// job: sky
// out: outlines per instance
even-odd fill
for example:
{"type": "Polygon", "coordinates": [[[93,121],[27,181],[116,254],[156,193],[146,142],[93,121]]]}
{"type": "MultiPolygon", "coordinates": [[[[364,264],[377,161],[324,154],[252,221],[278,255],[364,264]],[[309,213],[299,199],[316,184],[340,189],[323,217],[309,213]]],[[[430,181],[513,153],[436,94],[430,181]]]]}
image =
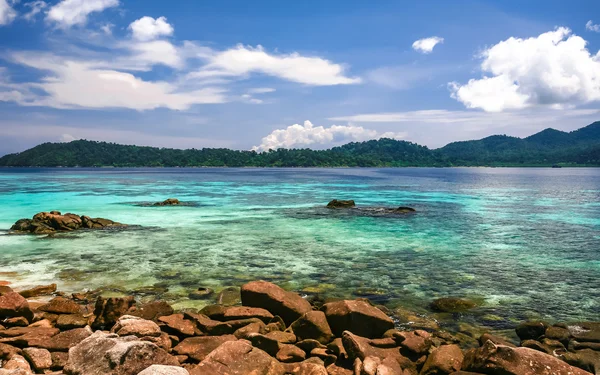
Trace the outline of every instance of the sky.
{"type": "Polygon", "coordinates": [[[524,137],[549,127],[570,131],[600,120],[600,2],[596,0],[412,1],[271,1],[47,0],[0,0],[0,155],[21,151],[44,142],[67,142],[78,139],[175,148],[222,147],[262,151],[281,147],[322,149],[341,144],[385,137],[405,140],[436,148],[457,140],[477,139],[497,133],[524,137]]]}

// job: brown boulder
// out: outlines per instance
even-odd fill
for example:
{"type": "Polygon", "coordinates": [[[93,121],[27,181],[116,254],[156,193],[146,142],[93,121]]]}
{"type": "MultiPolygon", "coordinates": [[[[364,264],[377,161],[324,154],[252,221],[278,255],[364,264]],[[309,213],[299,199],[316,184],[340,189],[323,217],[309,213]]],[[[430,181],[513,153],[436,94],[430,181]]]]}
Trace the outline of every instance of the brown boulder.
{"type": "Polygon", "coordinates": [[[84,316],[83,314],[62,314],[58,316],[58,317],[55,323],[56,327],[60,328],[62,330],[68,330],[78,328],[83,328],[89,324],[89,318],[84,316]]]}
{"type": "Polygon", "coordinates": [[[420,375],[445,375],[453,373],[461,369],[464,357],[460,348],[456,345],[443,345],[433,350],[427,359],[420,372],[420,375]]]}
{"type": "Polygon", "coordinates": [[[9,292],[0,296],[0,320],[5,318],[16,317],[25,317],[28,321],[32,321],[34,315],[28,304],[27,300],[19,294],[15,292],[9,292]]]}
{"type": "Polygon", "coordinates": [[[189,375],[189,372],[184,368],[176,366],[152,365],[136,375],[189,375]]]}
{"type": "Polygon", "coordinates": [[[394,324],[390,317],[377,308],[364,301],[358,300],[345,300],[323,304],[323,309],[330,327],[334,334],[338,336],[343,332],[347,330],[361,336],[372,338],[380,337],[388,330],[394,328],[394,324]]]}
{"type": "Polygon", "coordinates": [[[480,336],[479,341],[480,346],[482,346],[488,341],[490,341],[497,345],[501,345],[513,347],[517,347],[514,344],[503,338],[493,335],[489,333],[485,333],[480,336]]]}
{"type": "Polygon", "coordinates": [[[254,347],[244,340],[226,342],[209,354],[199,365],[190,371],[190,375],[214,375],[218,374],[237,375],[248,375],[252,374],[261,375],[283,375],[285,370],[281,363],[262,350],[254,347]]]}
{"type": "Polygon", "coordinates": [[[178,199],[174,198],[169,198],[164,201],[161,202],[157,202],[152,205],[156,206],[165,206],[180,205],[181,202],[178,199]]]}
{"type": "Polygon", "coordinates": [[[157,337],[161,335],[161,331],[159,326],[155,322],[137,317],[128,315],[122,315],[111,330],[111,333],[115,333],[121,336],[126,336],[133,335],[139,337],[143,337],[148,336],[153,337],[157,337]]]}
{"type": "Polygon", "coordinates": [[[269,323],[274,317],[270,312],[262,308],[241,306],[233,306],[225,308],[221,317],[221,320],[227,321],[253,318],[257,318],[261,320],[265,323],[269,323]]]}
{"type": "Polygon", "coordinates": [[[312,310],[310,303],[295,293],[286,291],[278,286],[272,283],[264,281],[255,281],[243,285],[241,289],[241,295],[243,306],[257,307],[264,308],[273,314],[278,315],[289,325],[303,314],[312,310]]]}
{"type": "Polygon", "coordinates": [[[494,344],[488,340],[483,346],[477,349],[471,349],[465,355],[462,369],[466,371],[481,372],[486,374],[513,375],[591,375],[588,372],[572,366],[561,360],[550,355],[528,348],[515,348],[494,344]]]}
{"type": "Polygon", "coordinates": [[[172,315],[174,312],[173,308],[165,301],[155,301],[131,307],[127,313],[127,315],[137,316],[138,317],[149,320],[157,321],[159,317],[164,316],[172,315]]]}
{"type": "Polygon", "coordinates": [[[327,208],[348,208],[355,207],[355,205],[356,205],[354,200],[340,200],[334,199],[327,204],[327,208]]]}
{"type": "Polygon", "coordinates": [[[51,352],[51,358],[52,362],[51,369],[56,370],[62,370],[66,365],[68,361],[68,353],[64,352],[51,352]]]}
{"type": "Polygon", "coordinates": [[[84,328],[79,328],[61,332],[47,339],[41,338],[30,343],[30,346],[33,346],[47,349],[51,351],[60,351],[65,352],[77,345],[92,334],[92,331],[89,326],[84,328]]]}
{"type": "Polygon", "coordinates": [[[232,334],[239,329],[248,325],[255,323],[260,323],[265,324],[260,319],[254,318],[234,320],[223,322],[213,320],[204,315],[186,312],[185,317],[193,321],[196,325],[200,332],[210,335],[215,335],[232,334]]]}
{"type": "Polygon", "coordinates": [[[214,350],[224,343],[238,340],[234,335],[225,335],[223,336],[211,336],[191,337],[185,339],[173,348],[173,352],[179,355],[185,355],[198,362],[203,360],[214,350]]]}
{"type": "Polygon", "coordinates": [[[38,306],[38,310],[50,313],[57,314],[77,314],[81,312],[81,306],[72,300],[62,297],[56,297],[48,303],[39,307],[38,306]]]}
{"type": "Polygon", "coordinates": [[[3,343],[22,348],[33,346],[38,346],[37,343],[47,342],[52,336],[56,335],[59,331],[58,329],[50,327],[43,327],[30,326],[26,327],[16,327],[0,331],[0,343],[3,343]]]}
{"type": "Polygon", "coordinates": [[[257,334],[255,333],[263,334],[267,333],[265,329],[265,325],[262,321],[258,321],[260,322],[251,323],[234,331],[233,335],[239,339],[246,339],[252,334],[257,334]]]}
{"type": "Polygon", "coordinates": [[[23,353],[24,357],[28,360],[31,365],[36,372],[41,372],[48,369],[52,366],[52,360],[51,355],[49,351],[45,349],[33,348],[24,348],[23,353]]]}
{"type": "Polygon", "coordinates": [[[308,339],[314,339],[323,344],[328,344],[331,340],[333,335],[325,314],[321,311],[310,311],[301,316],[301,317],[291,324],[291,328],[299,340],[308,339]]]}
{"type": "Polygon", "coordinates": [[[196,325],[190,320],[184,319],[184,314],[174,314],[169,316],[163,316],[158,319],[159,322],[165,324],[164,328],[169,332],[177,335],[188,336],[194,336],[197,332],[196,325]]]}
{"type": "Polygon", "coordinates": [[[414,360],[428,353],[432,345],[431,336],[426,331],[418,330],[417,331],[405,332],[398,332],[394,334],[393,338],[402,348],[401,352],[405,355],[414,360]]]}
{"type": "MultiPolygon", "coordinates": [[[[3,363],[2,370],[24,370],[26,374],[31,374],[31,367],[28,361],[21,355],[15,354],[8,360],[3,363]]],[[[21,372],[15,372],[13,373],[21,374],[21,372]]]]}
{"type": "Polygon", "coordinates": [[[57,284],[51,284],[49,285],[41,286],[37,286],[30,289],[20,291],[19,294],[20,294],[25,298],[29,298],[46,295],[49,295],[57,291],[57,284]]]}
{"type": "Polygon", "coordinates": [[[567,326],[567,328],[574,339],[580,342],[593,342],[600,343],[600,322],[578,322],[580,323],[571,324],[567,326]]]}
{"type": "Polygon", "coordinates": [[[593,374],[600,374],[600,352],[594,350],[588,349],[584,349],[573,352],[566,352],[558,357],[573,366],[580,368],[593,374]]]}
{"type": "Polygon", "coordinates": [[[24,317],[15,317],[11,318],[7,318],[2,321],[5,327],[25,327],[29,326],[29,321],[24,317]]]}
{"type": "Polygon", "coordinates": [[[349,358],[353,360],[357,358],[363,361],[368,357],[376,357],[383,361],[385,358],[392,358],[398,363],[403,370],[416,371],[415,366],[410,360],[402,355],[398,347],[391,346],[394,340],[389,339],[384,346],[379,340],[373,340],[355,335],[348,331],[342,333],[342,341],[349,358]]]}
{"type": "Polygon", "coordinates": [[[103,374],[108,375],[131,375],[136,374],[154,364],[179,366],[178,361],[156,345],[150,342],[140,340],[132,336],[120,337],[115,334],[107,334],[100,331],[96,332],[69,350],[69,357],[67,365],[64,370],[66,374],[73,375],[103,374]]]}
{"type": "Polygon", "coordinates": [[[276,359],[284,363],[289,363],[298,362],[302,361],[306,359],[306,353],[301,349],[294,345],[290,344],[282,344],[279,350],[276,355],[276,359]]]}
{"type": "Polygon", "coordinates": [[[545,334],[546,329],[548,328],[548,324],[544,322],[540,321],[527,321],[529,322],[524,322],[518,325],[515,330],[518,336],[522,341],[527,340],[536,340],[545,334]]]}
{"type": "Polygon", "coordinates": [[[98,297],[95,305],[94,314],[96,317],[92,325],[93,329],[110,329],[117,322],[118,318],[127,313],[127,312],[135,303],[133,296],[127,296],[129,297],[119,298],[115,297],[109,298],[98,297]]]}

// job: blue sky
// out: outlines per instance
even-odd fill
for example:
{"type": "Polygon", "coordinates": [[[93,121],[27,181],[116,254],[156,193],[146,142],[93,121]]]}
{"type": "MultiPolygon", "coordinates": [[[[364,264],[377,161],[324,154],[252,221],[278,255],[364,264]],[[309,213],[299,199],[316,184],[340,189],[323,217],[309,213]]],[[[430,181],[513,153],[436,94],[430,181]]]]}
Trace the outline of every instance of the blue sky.
{"type": "Polygon", "coordinates": [[[0,0],[0,154],[20,151],[40,143],[84,139],[179,148],[225,147],[262,150],[279,147],[324,148],[348,142],[387,137],[409,140],[435,148],[456,140],[473,139],[495,134],[526,136],[548,127],[571,131],[600,119],[600,2],[596,1],[347,1],[218,1],[94,0],[0,0]]]}

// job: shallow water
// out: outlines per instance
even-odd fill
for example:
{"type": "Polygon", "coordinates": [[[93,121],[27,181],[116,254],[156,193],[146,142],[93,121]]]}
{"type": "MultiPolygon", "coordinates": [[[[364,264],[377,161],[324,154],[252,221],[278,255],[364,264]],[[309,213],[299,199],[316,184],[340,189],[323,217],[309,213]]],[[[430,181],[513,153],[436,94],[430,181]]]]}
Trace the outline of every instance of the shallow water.
{"type": "Polygon", "coordinates": [[[106,287],[122,292],[160,284],[153,292],[181,306],[207,303],[187,300],[187,294],[197,286],[220,288],[262,278],[295,290],[316,286],[324,297],[349,297],[366,296],[391,307],[401,305],[424,312],[433,298],[448,296],[470,297],[482,305],[469,318],[502,328],[524,318],[542,318],[550,320],[600,320],[600,169],[468,169],[11,169],[0,169],[0,229],[8,229],[17,219],[50,210],[79,213],[142,226],[120,231],[79,232],[49,237],[0,235],[0,280],[9,279],[18,287],[57,281],[61,290],[76,291],[106,287]],[[355,200],[360,207],[411,206],[418,210],[417,214],[391,215],[359,210],[341,211],[322,208],[332,198],[355,200]],[[183,207],[152,207],[144,204],[175,197],[190,204],[183,207]]]}

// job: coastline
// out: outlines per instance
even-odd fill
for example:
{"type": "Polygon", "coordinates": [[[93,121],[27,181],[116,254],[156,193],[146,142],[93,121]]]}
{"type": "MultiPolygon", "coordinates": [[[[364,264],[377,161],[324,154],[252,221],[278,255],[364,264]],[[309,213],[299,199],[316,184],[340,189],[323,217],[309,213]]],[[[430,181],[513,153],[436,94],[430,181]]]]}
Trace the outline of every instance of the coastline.
{"type": "MultiPolygon", "coordinates": [[[[264,281],[256,281],[218,292],[198,287],[197,298],[208,303],[201,309],[174,309],[161,299],[143,301],[130,295],[111,295],[98,290],[67,294],[57,290],[56,284],[15,291],[10,288],[11,280],[2,280],[0,285],[0,359],[4,367],[24,357],[29,366],[23,373],[92,374],[92,367],[101,368],[107,365],[99,343],[118,345],[123,340],[134,342],[148,353],[144,360],[121,352],[117,366],[106,374],[136,374],[153,365],[174,367],[166,374],[242,374],[276,368],[267,374],[298,374],[361,375],[375,361],[375,367],[389,374],[449,374],[461,370],[489,374],[504,373],[532,361],[552,369],[552,374],[587,374],[596,372],[594,358],[600,358],[600,349],[595,342],[600,336],[600,323],[578,322],[550,324],[538,321],[521,322],[515,326],[516,334],[494,332],[484,327],[469,334],[443,329],[434,321],[405,310],[402,316],[366,299],[342,300],[314,300],[264,281]],[[495,363],[494,352],[510,351],[513,359],[503,364],[495,363]],[[251,357],[230,354],[232,350],[253,353],[251,357]],[[45,362],[38,359],[45,356],[51,359],[45,362]]],[[[455,301],[445,305],[446,312],[461,327],[461,317],[470,307],[455,301]]],[[[143,374],[163,374],[154,368],[143,374]]]]}

